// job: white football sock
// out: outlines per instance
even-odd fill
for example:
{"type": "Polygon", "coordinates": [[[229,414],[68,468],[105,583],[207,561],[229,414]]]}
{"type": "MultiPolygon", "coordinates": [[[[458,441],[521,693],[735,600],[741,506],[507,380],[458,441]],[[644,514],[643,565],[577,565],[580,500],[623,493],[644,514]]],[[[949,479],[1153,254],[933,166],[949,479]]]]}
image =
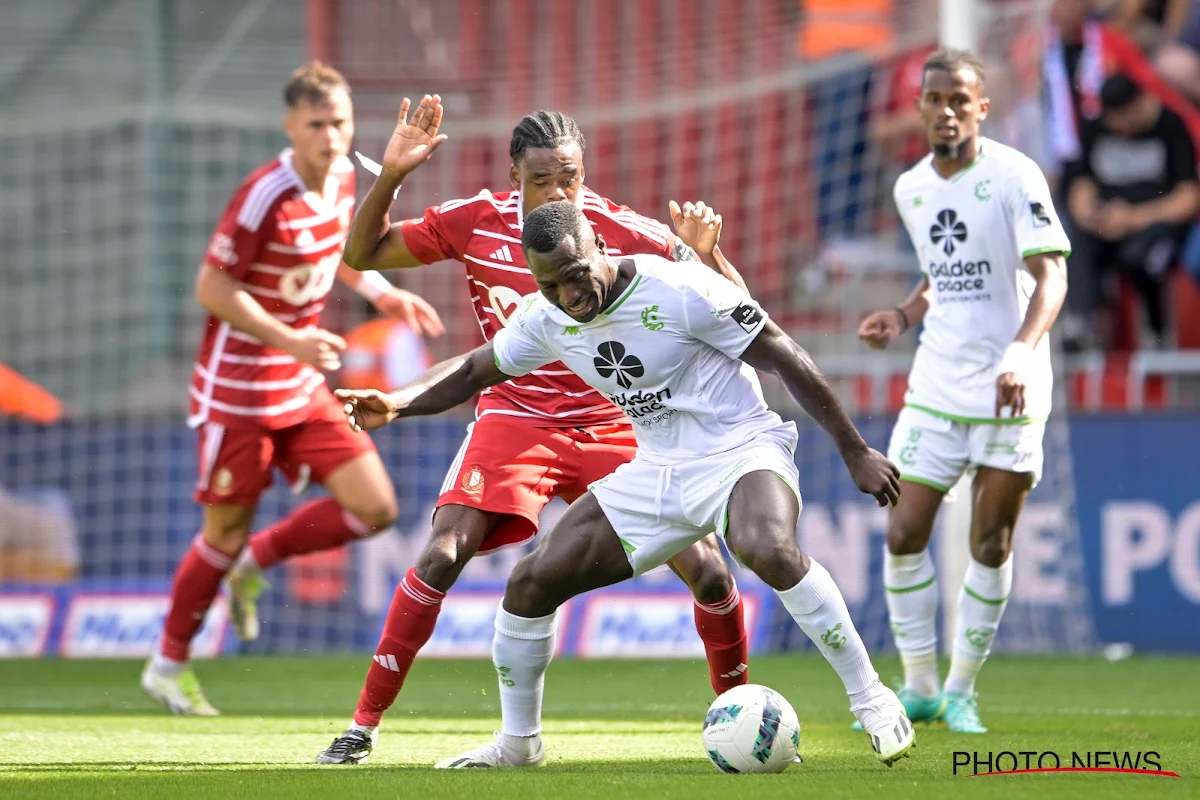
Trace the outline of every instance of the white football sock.
{"type": "Polygon", "coordinates": [[[348,726],[348,730],[355,730],[367,734],[371,739],[373,743],[377,737],[378,726],[369,726],[357,724],[352,720],[350,725],[348,726]]]}
{"type": "Polygon", "coordinates": [[[239,555],[230,571],[232,572],[253,574],[262,572],[262,568],[256,560],[253,554],[253,548],[246,546],[239,555]]]}
{"type": "Polygon", "coordinates": [[[156,651],[153,656],[151,663],[151,669],[157,674],[163,677],[172,678],[178,677],[187,667],[187,661],[178,661],[165,657],[161,653],[156,651]]]}
{"type": "Polygon", "coordinates": [[[537,618],[519,617],[506,612],[502,604],[497,613],[493,646],[493,661],[498,674],[502,716],[501,731],[509,737],[532,737],[540,733],[545,671],[551,661],[555,644],[555,614],[537,618]]]}
{"type": "Polygon", "coordinates": [[[905,687],[925,697],[934,697],[940,692],[937,660],[937,641],[936,620],[938,597],[935,567],[927,549],[912,555],[895,555],[885,548],[884,563],[884,586],[891,630],[904,667],[905,687]]]}
{"type": "Polygon", "coordinates": [[[785,607],[799,626],[814,643],[842,679],[848,695],[855,695],[872,686],[879,678],[850,616],[843,597],[828,571],[815,560],[810,559],[810,571],[792,588],[777,592],[785,607]]]}
{"type": "Polygon", "coordinates": [[[954,646],[949,674],[945,686],[946,690],[970,694],[974,692],[975,679],[988,655],[1011,591],[1013,580],[1013,560],[1011,556],[998,568],[987,567],[972,558],[968,566],[958,604],[954,646]]]}

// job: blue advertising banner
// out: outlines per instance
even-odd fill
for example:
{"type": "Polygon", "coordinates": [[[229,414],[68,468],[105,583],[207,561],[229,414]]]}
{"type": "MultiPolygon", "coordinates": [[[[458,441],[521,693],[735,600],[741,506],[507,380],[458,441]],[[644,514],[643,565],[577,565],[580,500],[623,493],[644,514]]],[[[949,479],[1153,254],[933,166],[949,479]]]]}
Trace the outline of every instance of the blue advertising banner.
{"type": "MultiPolygon", "coordinates": [[[[1045,474],[1022,514],[1016,541],[1014,591],[996,644],[997,650],[1055,651],[1084,629],[1095,629],[1095,643],[1128,642],[1139,650],[1200,652],[1200,467],[1200,417],[1195,415],[1077,416],[1069,423],[1070,449],[1048,437],[1045,474]],[[1079,531],[1068,524],[1073,496],[1079,531]]],[[[194,435],[172,420],[124,420],[48,427],[0,425],[0,493],[30,499],[74,521],[69,537],[78,576],[62,587],[0,586],[0,658],[40,654],[134,656],[146,651],[161,621],[171,572],[200,524],[199,510],[190,502],[196,462],[194,435]]],[[[344,554],[291,561],[270,572],[272,586],[262,600],[263,636],[248,646],[224,633],[225,606],[215,611],[200,654],[373,649],[395,585],[415,560],[426,539],[438,489],[464,435],[463,419],[434,419],[395,425],[375,436],[397,489],[402,514],[395,530],[354,544],[344,554]]],[[[798,456],[804,505],[797,533],[802,548],[830,570],[848,602],[864,640],[874,652],[892,647],[880,574],[887,514],[855,490],[821,431],[803,421],[798,456]]],[[[560,652],[586,657],[700,657],[689,594],[678,579],[664,567],[619,587],[575,599],[560,620],[560,652]]],[[[426,657],[488,656],[492,619],[510,569],[530,548],[511,549],[471,562],[447,601],[426,657]]],[[[768,588],[735,565],[756,652],[810,647],[768,588]]],[[[279,484],[264,497],[256,524],[263,527],[304,501],[279,484]]],[[[892,420],[878,417],[857,420],[872,446],[884,449],[892,420]]],[[[933,543],[940,562],[945,541],[966,535],[941,520],[933,543]]],[[[546,531],[565,507],[556,501],[542,516],[546,531]]]]}
{"type": "Polygon", "coordinates": [[[1143,650],[1200,652],[1200,464],[1200,419],[1193,415],[1110,416],[1074,418],[1071,429],[1080,523],[1087,567],[1087,584],[1100,640],[1130,643],[1143,650]]]}

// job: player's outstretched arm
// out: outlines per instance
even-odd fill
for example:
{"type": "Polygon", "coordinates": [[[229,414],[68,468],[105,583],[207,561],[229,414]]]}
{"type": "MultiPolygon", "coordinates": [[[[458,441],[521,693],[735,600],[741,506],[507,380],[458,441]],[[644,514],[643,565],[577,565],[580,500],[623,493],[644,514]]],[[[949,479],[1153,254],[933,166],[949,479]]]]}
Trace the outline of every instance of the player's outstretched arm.
{"type": "Polygon", "coordinates": [[[1067,272],[1065,256],[1060,252],[1050,252],[1030,255],[1024,259],[1027,268],[1037,282],[1020,329],[1005,353],[998,369],[995,413],[998,418],[1004,408],[1011,407],[1013,417],[1023,416],[1025,409],[1025,394],[1028,364],[1033,360],[1034,350],[1053,325],[1065,300],[1067,289],[1067,272]]]}
{"type": "Polygon", "coordinates": [[[354,217],[343,256],[344,263],[358,271],[415,267],[424,264],[409,251],[399,225],[391,225],[389,214],[395,195],[406,176],[427,160],[447,136],[438,132],[442,121],[443,111],[439,95],[425,95],[411,120],[407,119],[411,101],[406,97],[402,102],[396,127],[386,148],[381,169],[375,182],[354,217]]]}
{"type": "Polygon", "coordinates": [[[860,490],[875,497],[881,506],[896,503],[899,495],[899,469],[881,454],[868,446],[841,405],[835,393],[809,354],[769,319],[759,334],[742,355],[742,360],[756,369],[774,374],[779,377],[803,409],[831,436],[850,472],[852,478],[860,490]]]}
{"type": "Polygon", "coordinates": [[[899,305],[890,309],[872,312],[861,323],[858,332],[859,338],[875,349],[883,349],[913,326],[921,322],[928,310],[930,289],[928,277],[924,275],[907,298],[899,305]]]}
{"type": "Polygon", "coordinates": [[[350,424],[356,431],[376,429],[400,417],[425,416],[444,412],[466,401],[483,389],[500,383],[512,377],[500,371],[496,363],[493,344],[488,343],[468,353],[453,357],[434,366],[415,381],[391,393],[384,393],[377,390],[338,390],[334,393],[343,403],[350,424]]]}

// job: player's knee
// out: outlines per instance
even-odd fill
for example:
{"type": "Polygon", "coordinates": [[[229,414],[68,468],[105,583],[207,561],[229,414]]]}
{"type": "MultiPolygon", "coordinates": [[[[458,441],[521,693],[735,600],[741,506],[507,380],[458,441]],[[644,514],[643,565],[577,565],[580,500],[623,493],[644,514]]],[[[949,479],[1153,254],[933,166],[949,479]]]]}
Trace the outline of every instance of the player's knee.
{"type": "Polygon", "coordinates": [[[1008,559],[1012,551],[1012,526],[1006,523],[997,523],[983,526],[979,540],[973,543],[972,550],[972,556],[979,563],[989,567],[999,567],[1008,559]]]}
{"type": "Polygon", "coordinates": [[[515,566],[506,585],[504,601],[504,608],[511,614],[529,618],[546,616],[554,612],[560,603],[553,586],[538,573],[533,556],[524,558],[515,566]]]}
{"type": "Polygon", "coordinates": [[[715,558],[706,558],[697,564],[689,577],[689,586],[696,601],[702,604],[709,605],[720,603],[730,596],[734,587],[734,579],[718,550],[715,558]]]}
{"type": "Polygon", "coordinates": [[[202,529],[202,537],[207,545],[230,556],[239,553],[247,544],[250,534],[250,528],[248,524],[217,524],[209,523],[202,529]]]}
{"type": "Polygon", "coordinates": [[[414,568],[418,578],[433,588],[443,592],[450,588],[474,553],[466,552],[452,533],[444,533],[440,535],[435,531],[434,535],[419,557],[414,568]]]}
{"type": "Polygon", "coordinates": [[[772,544],[757,545],[739,551],[739,558],[746,567],[770,587],[778,591],[784,591],[793,587],[804,577],[808,569],[801,552],[794,542],[789,543],[779,542],[772,544]]]}
{"type": "Polygon", "coordinates": [[[398,505],[396,499],[392,498],[381,498],[346,511],[352,514],[373,533],[381,532],[394,524],[398,516],[398,505]]]}
{"type": "Polygon", "coordinates": [[[737,530],[731,532],[730,542],[742,563],[767,584],[778,590],[785,590],[797,584],[806,572],[803,556],[796,542],[795,521],[777,513],[771,509],[764,508],[754,510],[737,520],[737,530]]]}
{"type": "Polygon", "coordinates": [[[892,555],[911,555],[920,553],[926,549],[928,542],[928,534],[922,531],[909,520],[895,512],[888,522],[886,534],[886,542],[888,550],[892,555]]]}

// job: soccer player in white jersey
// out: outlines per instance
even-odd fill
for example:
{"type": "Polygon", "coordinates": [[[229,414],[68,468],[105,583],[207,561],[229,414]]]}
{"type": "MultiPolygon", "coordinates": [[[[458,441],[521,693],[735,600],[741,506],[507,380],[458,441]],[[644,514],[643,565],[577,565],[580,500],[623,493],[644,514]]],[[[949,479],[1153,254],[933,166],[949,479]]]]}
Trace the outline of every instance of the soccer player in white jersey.
{"type": "Polygon", "coordinates": [[[452,408],[482,389],[559,360],[631,417],[639,449],[634,459],[598,481],[568,509],[554,531],[512,571],[496,621],[494,650],[503,718],[498,741],[438,765],[451,768],[537,765],[546,757],[540,734],[543,677],[554,651],[556,609],[573,596],[645,573],[715,530],[739,559],[777,592],[788,611],[838,673],[879,759],[890,765],[912,748],[913,730],[896,695],[879,680],[831,574],[798,550],[795,531],[801,504],[794,455],[798,430],[766,407],[754,368],[778,374],[802,406],[833,437],[856,485],[884,505],[897,501],[899,470],[882,455],[867,446],[810,357],[771,321],[746,291],[714,272],[676,264],[656,255],[607,256],[604,242],[573,203],[551,202],[526,216],[521,246],[541,293],[529,295],[508,325],[483,347],[438,365],[416,382],[387,396],[377,391],[341,391],[352,427],[374,429],[398,417],[433,414],[452,408]]]}
{"type": "Polygon", "coordinates": [[[891,438],[888,456],[901,467],[902,496],[889,518],[884,577],[891,626],[904,666],[905,682],[900,694],[912,721],[944,719],[952,732],[983,733],[974,693],[975,678],[988,654],[1012,585],[1012,540],[1017,518],[1043,467],[1042,438],[1051,403],[1052,377],[1048,335],[1066,295],[1065,258],[1071,247],[1053,207],[1047,182],[1035,163],[1019,152],[980,136],[979,129],[988,112],[982,65],[972,53],[942,49],[926,59],[918,106],[932,152],[898,179],[893,196],[920,259],[923,277],[900,306],[871,314],[862,323],[858,334],[872,347],[883,348],[912,327],[923,323],[903,408],[891,438]],[[938,595],[934,566],[927,549],[937,511],[945,495],[966,470],[974,470],[969,564],[959,601],[950,670],[943,692],[937,665],[936,613],[938,595]]]}

